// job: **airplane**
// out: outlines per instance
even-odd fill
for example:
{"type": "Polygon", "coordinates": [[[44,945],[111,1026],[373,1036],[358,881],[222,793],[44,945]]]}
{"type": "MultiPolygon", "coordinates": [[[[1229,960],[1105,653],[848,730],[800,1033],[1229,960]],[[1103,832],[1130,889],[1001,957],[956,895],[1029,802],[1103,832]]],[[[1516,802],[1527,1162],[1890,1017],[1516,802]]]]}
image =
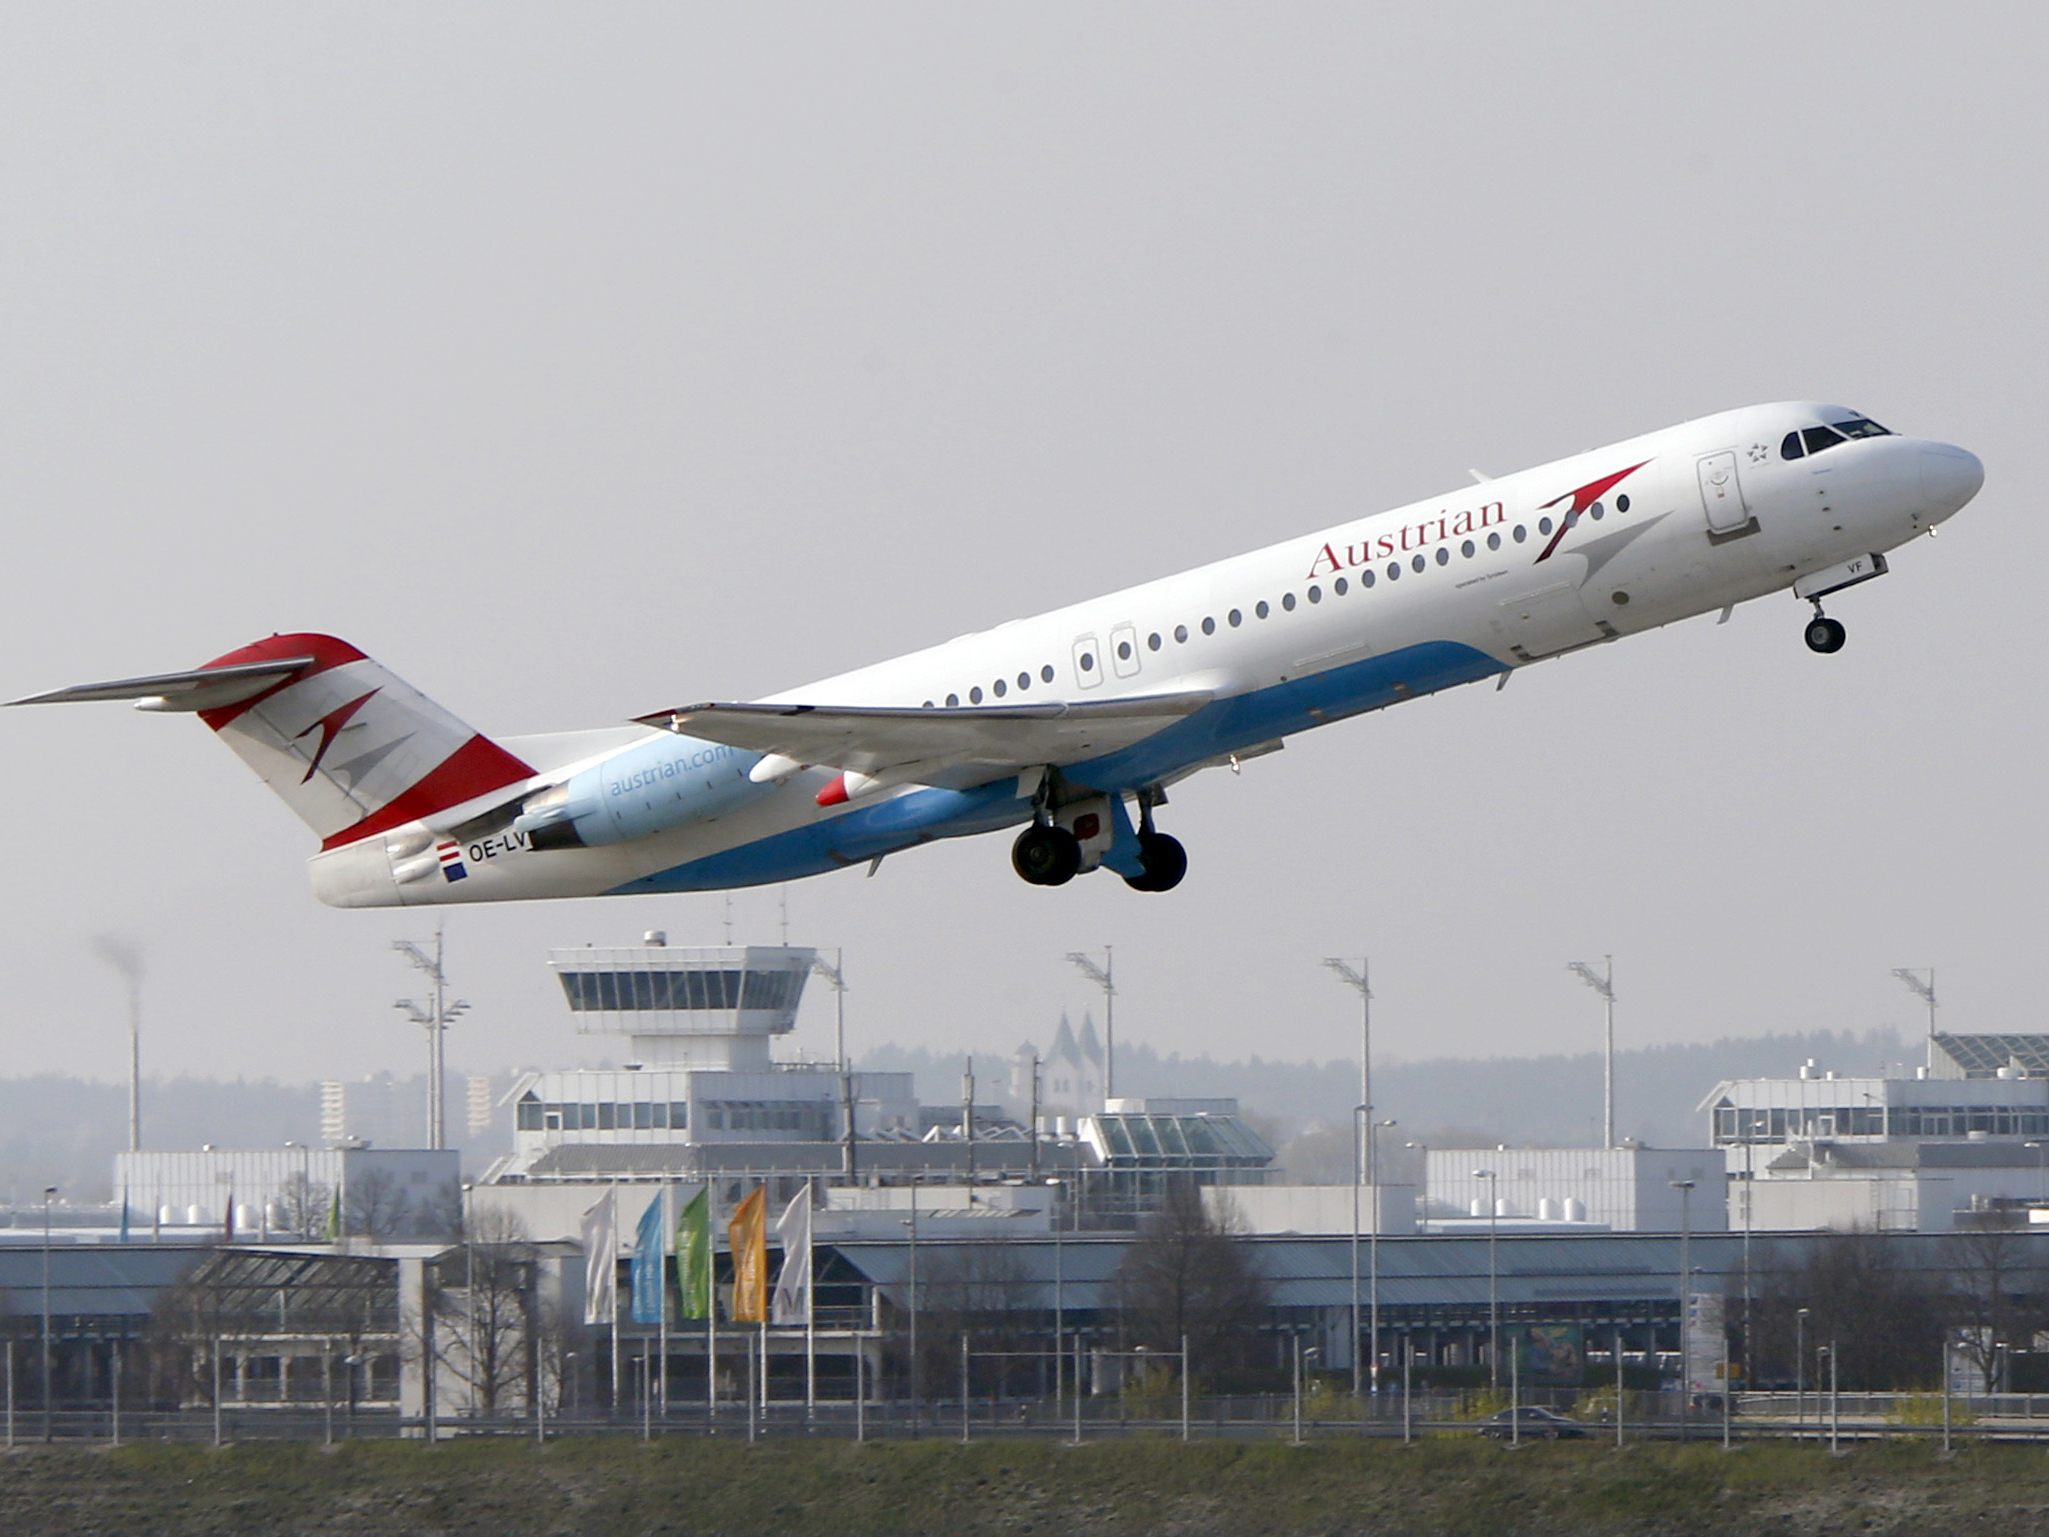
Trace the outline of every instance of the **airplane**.
{"type": "Polygon", "coordinates": [[[1984,481],[1979,458],[1958,446],[1895,434],[1856,410],[1792,401],[1719,413],[1472,486],[753,701],[681,705],[602,730],[495,739],[478,733],[346,642],[320,633],[273,634],[195,669],[57,689],[12,704],[132,699],[141,710],[198,713],[322,840],[309,865],[315,895],[334,907],[372,907],[713,890],[777,882],[862,865],[934,840],[1019,827],[1011,861],[1025,882],[1048,887],[1106,868],[1143,893],[1174,889],[1189,867],[1182,842],[1155,826],[1171,785],[1208,767],[1239,767],[1298,733],[1518,669],[1785,590],[1812,607],[1804,641],[1817,654],[1840,651],[1847,634],[1823,600],[1887,573],[1887,555],[1970,502],[1984,481]]]}

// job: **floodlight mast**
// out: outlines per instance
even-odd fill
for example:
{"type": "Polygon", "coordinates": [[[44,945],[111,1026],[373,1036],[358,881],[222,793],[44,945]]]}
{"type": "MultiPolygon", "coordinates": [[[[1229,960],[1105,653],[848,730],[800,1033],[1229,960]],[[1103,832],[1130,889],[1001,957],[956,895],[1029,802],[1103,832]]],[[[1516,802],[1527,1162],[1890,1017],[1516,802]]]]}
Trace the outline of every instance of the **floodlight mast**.
{"type": "Polygon", "coordinates": [[[1604,1147],[1613,1149],[1616,1145],[1614,1083],[1614,995],[1612,955],[1606,955],[1601,973],[1596,973],[1590,963],[1576,961],[1569,963],[1567,968],[1603,997],[1604,1003],[1603,1102],[1604,1147]]]}
{"type": "Polygon", "coordinates": [[[1105,1003],[1105,1068],[1104,1095],[1106,1102],[1114,1096],[1114,999],[1115,995],[1113,946],[1105,944],[1103,966],[1097,966],[1090,955],[1083,952],[1068,952],[1066,958],[1103,990],[1105,1003]]]}
{"type": "Polygon", "coordinates": [[[466,1000],[446,1001],[446,979],[443,967],[444,935],[442,927],[437,925],[431,954],[422,946],[410,940],[392,941],[392,947],[430,980],[430,1000],[427,1008],[410,999],[398,1000],[392,1006],[406,1013],[411,1020],[427,1030],[429,1048],[429,1086],[428,1145],[432,1150],[445,1148],[445,1032],[448,1024],[470,1008],[466,1000]]]}
{"type": "Polygon", "coordinates": [[[1894,968],[1891,973],[1926,1003],[1929,1017],[1925,1061],[1927,1071],[1932,1075],[1934,1068],[1934,1040],[1937,1024],[1936,972],[1934,967],[1922,968],[1894,968]],[[1924,982],[1921,974],[1924,969],[1927,976],[1924,982]]]}
{"type": "Polygon", "coordinates": [[[835,1046],[836,1068],[840,1078],[844,1129],[843,1172],[849,1184],[856,1180],[855,1109],[851,1076],[846,1051],[844,1024],[845,995],[847,988],[843,967],[843,949],[835,949],[833,962],[828,963],[821,954],[813,957],[812,970],[833,988],[835,995],[835,1046]]]}
{"type": "MultiPolygon", "coordinates": [[[[1360,1106],[1372,1106],[1370,1040],[1372,991],[1370,987],[1370,957],[1363,957],[1357,970],[1343,959],[1327,957],[1321,963],[1359,993],[1362,1007],[1359,1061],[1360,1073],[1360,1106]]],[[[1358,1165],[1356,1178],[1370,1187],[1373,1180],[1370,1145],[1363,1150],[1355,1148],[1358,1165]]],[[[1377,1217],[1378,1207],[1376,1195],[1375,1213],[1377,1217]]]]}

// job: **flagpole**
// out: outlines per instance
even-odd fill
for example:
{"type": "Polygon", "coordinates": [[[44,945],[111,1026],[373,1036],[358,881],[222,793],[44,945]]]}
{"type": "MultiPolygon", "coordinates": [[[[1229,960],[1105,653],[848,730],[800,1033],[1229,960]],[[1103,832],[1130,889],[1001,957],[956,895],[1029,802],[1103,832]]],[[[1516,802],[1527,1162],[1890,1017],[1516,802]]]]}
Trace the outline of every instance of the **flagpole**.
{"type": "Polygon", "coordinates": [[[715,1279],[715,1261],[717,1224],[716,1209],[716,1183],[708,1174],[706,1178],[707,1200],[707,1298],[706,1317],[707,1339],[707,1426],[715,1427],[717,1407],[716,1371],[716,1337],[717,1289],[715,1279]]]}
{"type": "Polygon", "coordinates": [[[615,1182],[608,1192],[611,1206],[612,1251],[606,1270],[605,1279],[612,1289],[610,1316],[611,1399],[612,1417],[616,1421],[620,1406],[620,1375],[621,1365],[618,1310],[618,1301],[616,1293],[617,1221],[617,1186],[615,1182]]]}
{"type": "MultiPolygon", "coordinates": [[[[808,1243],[805,1257],[806,1273],[803,1278],[805,1291],[806,1363],[806,1400],[807,1422],[815,1418],[816,1394],[815,1288],[812,1273],[812,1251],[808,1243]]],[[[807,1206],[807,1223],[813,1194],[813,1181],[807,1179],[805,1195],[807,1206]]]]}
{"type": "Polygon", "coordinates": [[[658,1291],[660,1302],[658,1324],[658,1332],[660,1351],[659,1406],[664,1422],[667,1417],[667,1369],[668,1355],[667,1306],[668,1288],[666,1282],[667,1261],[672,1223],[669,1182],[665,1180],[661,1186],[660,1198],[662,1215],[661,1228],[662,1233],[660,1262],[662,1273],[662,1283],[658,1291]]]}

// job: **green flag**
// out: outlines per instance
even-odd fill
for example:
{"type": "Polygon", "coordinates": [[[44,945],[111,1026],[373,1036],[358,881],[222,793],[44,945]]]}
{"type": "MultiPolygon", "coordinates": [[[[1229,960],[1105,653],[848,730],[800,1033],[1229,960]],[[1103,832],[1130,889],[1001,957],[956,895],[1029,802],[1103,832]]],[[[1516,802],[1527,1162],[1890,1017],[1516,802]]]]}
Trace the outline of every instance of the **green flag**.
{"type": "Polygon", "coordinates": [[[680,1317],[702,1320],[710,1315],[712,1262],[710,1212],[710,1190],[707,1184],[682,1209],[675,1237],[675,1249],[679,1259],[680,1317]]]}

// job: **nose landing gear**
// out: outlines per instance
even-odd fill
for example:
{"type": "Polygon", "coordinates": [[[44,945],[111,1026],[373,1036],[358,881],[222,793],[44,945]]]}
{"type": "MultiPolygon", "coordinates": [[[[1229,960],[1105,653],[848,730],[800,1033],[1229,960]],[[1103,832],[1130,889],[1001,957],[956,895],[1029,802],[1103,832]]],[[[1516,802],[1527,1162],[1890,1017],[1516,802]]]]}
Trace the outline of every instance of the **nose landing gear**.
{"type": "Polygon", "coordinates": [[[1814,602],[1815,614],[1805,627],[1804,638],[1809,649],[1819,654],[1832,654],[1841,650],[1846,642],[1846,630],[1842,623],[1825,615],[1818,598],[1814,602]]]}

